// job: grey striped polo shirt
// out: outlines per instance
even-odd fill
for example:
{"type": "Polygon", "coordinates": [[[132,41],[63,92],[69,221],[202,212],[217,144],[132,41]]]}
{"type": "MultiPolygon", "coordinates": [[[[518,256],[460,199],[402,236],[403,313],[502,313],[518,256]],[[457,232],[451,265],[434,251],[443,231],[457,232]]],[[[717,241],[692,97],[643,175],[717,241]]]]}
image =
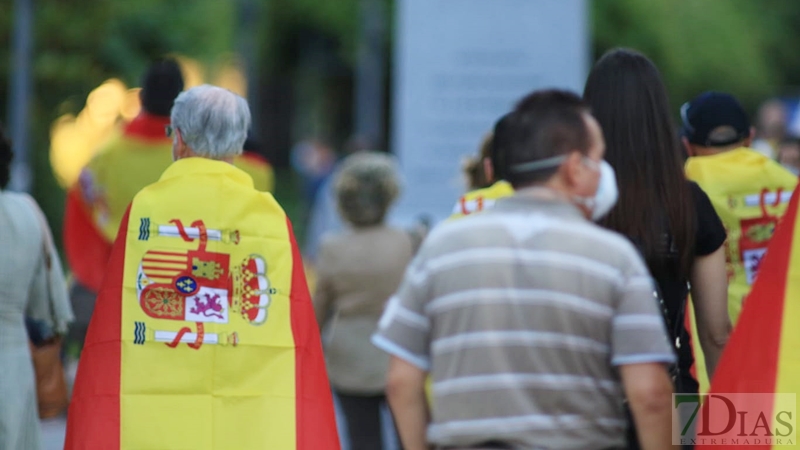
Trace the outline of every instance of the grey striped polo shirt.
{"type": "Polygon", "coordinates": [[[500,200],[491,211],[442,224],[433,231],[410,266],[397,293],[390,299],[373,340],[377,346],[433,375],[433,411],[427,440],[440,446],[469,446],[488,441],[502,441],[516,448],[601,449],[625,446],[623,396],[617,365],[654,362],[672,363],[675,359],[653,291],[653,282],[642,260],[628,239],[588,222],[574,206],[564,202],[534,198],[526,193],[500,200]]]}

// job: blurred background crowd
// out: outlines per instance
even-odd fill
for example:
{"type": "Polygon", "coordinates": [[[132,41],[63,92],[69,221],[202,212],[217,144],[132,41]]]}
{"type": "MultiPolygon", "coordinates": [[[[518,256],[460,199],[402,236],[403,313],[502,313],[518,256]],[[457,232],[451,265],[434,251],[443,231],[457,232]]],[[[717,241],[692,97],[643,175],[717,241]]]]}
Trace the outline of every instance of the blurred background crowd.
{"type": "MultiPolygon", "coordinates": [[[[391,295],[430,223],[423,216],[403,232],[385,225],[389,209],[403,188],[394,157],[369,153],[349,167],[342,159],[365,150],[391,153],[394,102],[396,0],[279,0],[193,1],[136,0],[9,0],[0,15],[0,98],[7,102],[0,115],[16,147],[10,189],[30,192],[41,207],[52,230],[55,248],[65,248],[65,212],[69,191],[80,183],[80,173],[97,153],[146,110],[141,97],[152,62],[168,56],[178,62],[184,90],[207,82],[224,87],[247,98],[253,115],[253,129],[245,149],[257,164],[249,166],[258,188],[272,192],[291,218],[304,255],[320,324],[336,320],[337,334],[324,334],[329,355],[329,375],[347,420],[357,424],[387,414],[381,390],[385,376],[385,356],[367,341],[384,306],[363,298],[384,299],[391,295]],[[362,230],[357,246],[343,238],[322,242],[324,234],[350,225],[362,230]],[[382,252],[397,255],[396,259],[369,258],[382,252]],[[378,272],[384,284],[370,284],[378,272]]],[[[800,171],[800,61],[793,49],[800,40],[800,3],[791,1],[599,0],[586,2],[591,60],[614,47],[632,47],[644,53],[660,68],[678,124],[680,105],[707,89],[734,93],[750,115],[757,132],[752,147],[797,175],[800,171]]],[[[473,150],[451,165],[464,168],[463,191],[488,186],[480,165],[486,153],[476,141],[473,150]]],[[[66,348],[67,355],[77,359],[80,345],[66,348]]],[[[66,263],[67,274],[76,271],[66,263]]]]}
{"type": "MultiPolygon", "coordinates": [[[[9,108],[0,108],[0,118],[9,128],[10,79],[16,67],[12,52],[16,10],[11,3],[29,3],[31,32],[29,127],[26,140],[32,172],[30,188],[44,210],[53,229],[61,229],[66,188],[90,153],[97,148],[117,121],[134,118],[137,107],[129,90],[140,87],[140,79],[150,61],[171,53],[182,58],[187,88],[208,81],[247,95],[254,115],[254,128],[263,154],[275,170],[275,195],[293,219],[302,240],[307,238],[305,223],[313,196],[349,143],[388,150],[388,125],[391,121],[393,0],[343,0],[329,3],[316,0],[241,0],[226,2],[195,0],[189,3],[164,1],[20,0],[7,3],[0,20],[0,96],[9,108]],[[357,114],[358,102],[372,102],[381,113],[373,124],[357,114]],[[360,100],[358,88],[377,76],[379,97],[360,100]]],[[[647,54],[662,71],[674,107],[708,88],[735,93],[755,119],[760,134],[776,152],[781,141],[800,134],[800,115],[796,114],[800,82],[800,62],[793,53],[794,43],[800,40],[800,3],[782,0],[705,2],[686,0],[617,0],[588,2],[592,55],[598,55],[615,46],[630,46],[647,54]]],[[[787,158],[796,159],[797,144],[789,141],[787,158]]]]}

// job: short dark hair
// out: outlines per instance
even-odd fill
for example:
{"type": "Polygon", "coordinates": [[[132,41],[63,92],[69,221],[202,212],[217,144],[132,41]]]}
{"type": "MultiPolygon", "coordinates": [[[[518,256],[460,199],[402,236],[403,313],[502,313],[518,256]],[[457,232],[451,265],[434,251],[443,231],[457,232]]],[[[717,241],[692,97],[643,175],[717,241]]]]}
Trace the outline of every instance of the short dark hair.
{"type": "Polygon", "coordinates": [[[2,123],[0,123],[0,189],[4,189],[8,185],[10,178],[11,162],[13,158],[12,148],[10,142],[6,136],[2,123]]]}
{"type": "Polygon", "coordinates": [[[500,119],[495,127],[495,136],[494,140],[495,152],[501,155],[499,165],[504,168],[500,171],[504,178],[516,188],[548,180],[557,171],[557,167],[534,171],[522,172],[512,170],[514,166],[525,163],[565,155],[574,150],[586,153],[590,145],[590,141],[585,116],[590,110],[579,96],[569,91],[552,89],[537,91],[525,97],[518,103],[513,111],[500,119]]]}
{"type": "Polygon", "coordinates": [[[142,80],[141,100],[143,109],[147,112],[158,116],[169,117],[175,98],[184,90],[184,82],[181,70],[179,64],[173,59],[159,59],[150,65],[142,80]]]}

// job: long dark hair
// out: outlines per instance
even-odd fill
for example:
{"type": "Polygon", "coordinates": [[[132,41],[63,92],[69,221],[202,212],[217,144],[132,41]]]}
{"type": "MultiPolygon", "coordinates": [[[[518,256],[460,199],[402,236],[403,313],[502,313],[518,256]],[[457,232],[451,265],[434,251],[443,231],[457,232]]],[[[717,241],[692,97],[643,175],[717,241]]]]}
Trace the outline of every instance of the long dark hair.
{"type": "Polygon", "coordinates": [[[694,260],[695,213],[692,194],[684,173],[679,143],[671,117],[667,92],[657,68],[647,57],[633,50],[617,49],[607,52],[596,64],[589,75],[583,96],[602,128],[606,143],[606,160],[615,168],[619,191],[619,201],[601,224],[628,237],[640,248],[653,275],[657,278],[668,271],[687,277],[694,260]],[[677,261],[665,257],[670,245],[677,254],[677,261]],[[665,233],[670,234],[672,242],[665,241],[665,233]]]}

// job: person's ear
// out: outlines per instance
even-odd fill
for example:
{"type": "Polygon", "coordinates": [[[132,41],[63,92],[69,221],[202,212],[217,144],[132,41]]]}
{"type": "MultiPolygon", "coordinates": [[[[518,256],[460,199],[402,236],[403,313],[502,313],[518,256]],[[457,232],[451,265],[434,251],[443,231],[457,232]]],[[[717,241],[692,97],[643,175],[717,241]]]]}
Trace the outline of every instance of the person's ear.
{"type": "Polygon", "coordinates": [[[756,130],[755,127],[750,127],[750,131],[749,135],[744,141],[744,146],[747,147],[751,147],[752,142],[756,134],[756,130]]]}
{"type": "Polygon", "coordinates": [[[570,153],[566,160],[559,169],[562,174],[563,180],[567,186],[572,187],[579,185],[582,177],[583,172],[585,169],[583,161],[585,155],[578,151],[575,151],[570,153]]]}
{"type": "Polygon", "coordinates": [[[174,129],[175,137],[175,141],[173,145],[174,150],[173,155],[174,160],[176,160],[192,156],[192,152],[191,151],[182,138],[181,132],[177,129],[174,129]]]}
{"type": "Polygon", "coordinates": [[[491,160],[490,158],[484,158],[482,161],[485,178],[488,184],[494,183],[495,179],[494,171],[491,160]]]}

